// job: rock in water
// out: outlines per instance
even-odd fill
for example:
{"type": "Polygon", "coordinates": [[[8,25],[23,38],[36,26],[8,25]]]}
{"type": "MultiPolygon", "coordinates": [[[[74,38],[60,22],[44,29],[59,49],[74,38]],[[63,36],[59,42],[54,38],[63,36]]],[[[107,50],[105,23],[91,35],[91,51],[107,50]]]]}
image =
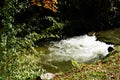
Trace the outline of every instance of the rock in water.
{"type": "Polygon", "coordinates": [[[114,50],[114,48],[110,46],[109,48],[108,46],[108,52],[110,52],[114,50]]]}

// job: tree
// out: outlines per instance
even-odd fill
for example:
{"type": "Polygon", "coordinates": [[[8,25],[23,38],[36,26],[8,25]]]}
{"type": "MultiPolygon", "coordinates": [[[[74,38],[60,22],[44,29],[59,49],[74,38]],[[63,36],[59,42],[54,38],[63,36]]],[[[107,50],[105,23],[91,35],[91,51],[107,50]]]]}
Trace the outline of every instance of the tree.
{"type": "Polygon", "coordinates": [[[53,12],[57,12],[57,8],[56,4],[58,4],[57,0],[31,0],[32,5],[43,6],[45,8],[52,10],[53,12]]]}

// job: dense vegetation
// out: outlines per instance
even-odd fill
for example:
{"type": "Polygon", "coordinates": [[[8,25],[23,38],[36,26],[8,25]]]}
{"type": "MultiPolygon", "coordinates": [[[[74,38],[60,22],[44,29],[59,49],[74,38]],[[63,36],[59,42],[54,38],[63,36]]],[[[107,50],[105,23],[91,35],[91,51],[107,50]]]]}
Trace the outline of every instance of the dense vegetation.
{"type": "Polygon", "coordinates": [[[95,31],[107,29],[114,27],[119,27],[120,21],[120,1],[118,0],[66,0],[61,0],[57,2],[56,0],[52,0],[50,5],[45,2],[50,0],[0,0],[0,79],[7,80],[19,79],[18,80],[29,78],[27,77],[33,78],[38,75],[45,71],[41,68],[41,66],[40,57],[44,55],[43,53],[37,52],[35,48],[36,44],[40,43],[41,41],[56,40],[63,38],[63,36],[71,36],[78,35],[89,32],[90,31],[95,31]],[[33,60],[35,59],[36,61],[33,60]]]}

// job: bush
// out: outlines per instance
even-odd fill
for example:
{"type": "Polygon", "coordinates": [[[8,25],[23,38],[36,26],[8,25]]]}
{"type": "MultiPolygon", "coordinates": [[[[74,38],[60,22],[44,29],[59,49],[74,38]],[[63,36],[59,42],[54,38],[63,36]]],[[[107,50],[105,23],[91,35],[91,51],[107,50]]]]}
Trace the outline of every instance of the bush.
{"type": "Polygon", "coordinates": [[[35,46],[35,42],[36,42],[42,39],[43,40],[50,38],[54,39],[55,38],[60,38],[61,34],[60,30],[62,29],[62,24],[57,22],[53,17],[49,15],[49,16],[45,14],[45,15],[37,13],[36,11],[44,11],[44,9],[43,7],[31,6],[30,2],[27,0],[24,1],[20,0],[5,0],[2,6],[0,6],[0,47],[0,79],[5,80],[24,80],[28,78],[34,78],[34,77],[39,75],[45,71],[45,70],[42,69],[41,64],[41,56],[45,54],[36,51],[35,46]]]}

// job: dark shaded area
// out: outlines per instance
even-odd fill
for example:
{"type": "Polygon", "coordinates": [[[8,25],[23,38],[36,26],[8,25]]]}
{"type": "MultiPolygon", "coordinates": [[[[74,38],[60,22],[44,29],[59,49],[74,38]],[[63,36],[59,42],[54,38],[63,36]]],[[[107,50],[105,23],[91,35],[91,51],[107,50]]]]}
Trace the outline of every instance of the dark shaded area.
{"type": "MultiPolygon", "coordinates": [[[[14,16],[15,24],[21,25],[25,24],[25,26],[21,32],[17,32],[19,33],[15,36],[20,36],[24,37],[26,33],[27,34],[34,31],[34,32],[41,33],[42,30],[44,30],[49,27],[53,25],[53,22],[48,19],[47,17],[50,16],[56,19],[57,17],[57,19],[65,24],[63,30],[61,31],[63,36],[74,36],[78,35],[85,34],[91,31],[99,31],[113,28],[114,27],[120,27],[120,1],[116,0],[111,0],[113,1],[107,0],[60,0],[58,5],[57,5],[59,8],[57,13],[55,13],[48,9],[43,8],[45,7],[34,6],[36,5],[32,6],[32,5],[26,8],[23,8],[19,11],[21,12],[16,12],[14,16]],[[115,9],[112,8],[116,7],[115,8],[115,9]]],[[[18,4],[21,3],[26,3],[26,1],[24,0],[18,0],[18,4]]],[[[0,0],[0,5],[2,5],[4,4],[4,0],[0,0]]],[[[2,20],[2,16],[0,14],[0,21],[2,20]]],[[[0,27],[2,27],[2,25],[0,22],[0,27]]],[[[30,0],[27,3],[27,4],[30,3],[30,0]]]]}
{"type": "Polygon", "coordinates": [[[39,77],[40,76],[36,77],[36,80],[43,80],[39,77]]]}
{"type": "Polygon", "coordinates": [[[25,23],[29,23],[27,22],[32,21],[30,20],[36,18],[37,21],[38,19],[45,20],[43,18],[46,16],[53,16],[54,15],[52,11],[49,10],[42,7],[36,6],[31,6],[29,7],[24,10],[24,9],[20,11],[20,12],[15,15],[15,20],[16,22],[21,24],[25,23]]]}
{"type": "MultiPolygon", "coordinates": [[[[3,18],[2,11],[1,11],[0,11],[0,23],[0,29],[4,27],[3,26],[1,22],[4,17],[3,18]]],[[[3,7],[5,0],[0,0],[0,10],[1,10],[1,8],[3,7]]]]}
{"type": "Polygon", "coordinates": [[[48,19],[47,16],[53,16],[54,15],[52,11],[49,10],[42,7],[36,6],[31,6],[25,10],[21,10],[19,13],[15,14],[14,19],[15,17],[15,23],[20,24],[21,25],[26,24],[26,27],[23,28],[25,29],[21,32],[16,35],[18,36],[22,36],[23,38],[25,33],[26,34],[27,34],[30,32],[33,32],[34,31],[38,33],[41,33],[42,30],[44,30],[50,26],[54,25],[53,24],[53,22],[48,19]],[[24,34],[20,34],[23,33],[24,33],[24,34]],[[28,31],[29,29],[29,32],[28,31]]]}
{"type": "Polygon", "coordinates": [[[111,5],[111,4],[115,4],[114,7],[115,5],[118,6],[119,4],[119,3],[115,1],[116,2],[113,2],[109,0],[73,0],[75,1],[69,0],[61,0],[61,3],[65,3],[60,5],[59,6],[60,11],[60,15],[62,19],[62,20],[66,20],[68,21],[68,25],[66,26],[65,27],[63,32],[65,32],[64,35],[71,36],[77,35],[84,34],[91,31],[99,31],[101,30],[110,29],[114,27],[119,27],[120,23],[120,19],[119,14],[120,16],[120,11],[117,11],[117,14],[115,14],[116,9],[115,11],[111,11],[110,9],[112,8],[111,5]]]}
{"type": "Polygon", "coordinates": [[[0,9],[4,4],[5,0],[0,0],[0,9]]]}
{"type": "Polygon", "coordinates": [[[1,22],[3,18],[4,17],[0,15],[0,29],[3,28],[2,22],[1,22]]]}
{"type": "MultiPolygon", "coordinates": [[[[57,13],[55,13],[48,9],[46,9],[43,7],[35,6],[31,6],[27,8],[22,10],[14,16],[15,20],[15,23],[23,25],[21,24],[25,23],[27,26],[23,31],[22,33],[25,33],[22,35],[20,31],[20,33],[17,34],[20,36],[29,33],[27,31],[31,32],[34,31],[38,33],[41,33],[41,30],[44,30],[50,26],[52,26],[53,25],[51,21],[47,18],[47,16],[51,16],[55,18],[59,18],[59,20],[65,23],[64,28],[62,31],[64,33],[61,35],[70,36],[74,36],[78,35],[85,34],[91,31],[98,31],[103,30],[110,29],[114,27],[119,27],[120,23],[120,11],[119,4],[120,2],[116,0],[111,1],[109,0],[73,0],[60,0],[58,6],[59,8],[57,13]],[[111,4],[113,4],[113,7],[117,7],[117,9],[116,10],[112,10],[111,4]]],[[[21,2],[24,2],[24,0],[19,0],[19,4],[21,2]]]]}

